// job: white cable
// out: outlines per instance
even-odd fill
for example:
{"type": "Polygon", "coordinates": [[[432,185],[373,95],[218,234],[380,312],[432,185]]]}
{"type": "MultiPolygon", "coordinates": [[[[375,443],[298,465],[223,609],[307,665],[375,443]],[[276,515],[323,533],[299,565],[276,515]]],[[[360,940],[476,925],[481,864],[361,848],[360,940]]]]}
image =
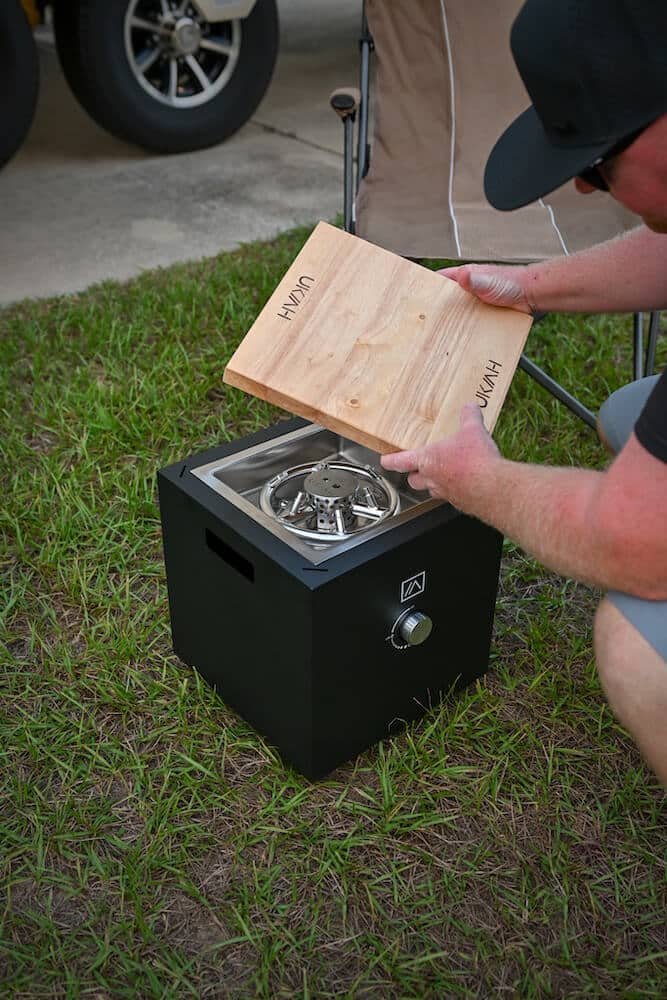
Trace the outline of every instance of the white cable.
{"type": "Polygon", "coordinates": [[[461,258],[461,248],[459,239],[458,224],[455,213],[453,201],[453,185],[455,138],[455,114],[456,110],[455,103],[453,62],[445,7],[444,0],[440,0],[440,4],[448,59],[450,86],[451,141],[450,146],[450,167],[448,191],[448,200],[450,213],[452,221],[458,257],[461,258]]]}
{"type": "Polygon", "coordinates": [[[546,208],[549,213],[552,225],[555,230],[561,244],[564,254],[569,256],[569,251],[565,243],[564,239],[560,230],[556,223],[554,213],[550,205],[546,204],[541,197],[538,202],[542,207],[546,208]]]}

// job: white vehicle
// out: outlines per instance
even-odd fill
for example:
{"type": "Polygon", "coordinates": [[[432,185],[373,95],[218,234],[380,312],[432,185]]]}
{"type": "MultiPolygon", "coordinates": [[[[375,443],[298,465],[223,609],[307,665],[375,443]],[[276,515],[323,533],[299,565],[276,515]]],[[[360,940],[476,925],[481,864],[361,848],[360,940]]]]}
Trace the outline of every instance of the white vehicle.
{"type": "Polygon", "coordinates": [[[0,7],[0,166],[18,149],[31,124],[38,93],[38,62],[32,28],[49,16],[52,21],[58,55],[69,86],[80,103],[98,124],[122,139],[159,153],[185,152],[217,144],[238,130],[254,112],[269,84],[277,56],[279,33],[276,0],[2,0],[0,7]]]}

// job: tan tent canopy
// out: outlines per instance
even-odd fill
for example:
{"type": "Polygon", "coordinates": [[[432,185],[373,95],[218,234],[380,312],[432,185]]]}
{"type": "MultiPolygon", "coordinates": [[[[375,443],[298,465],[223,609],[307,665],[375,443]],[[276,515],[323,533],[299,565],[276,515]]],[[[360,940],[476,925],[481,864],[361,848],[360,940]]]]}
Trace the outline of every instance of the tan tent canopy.
{"type": "Polygon", "coordinates": [[[482,180],[487,156],[501,132],[530,102],[513,62],[509,46],[510,26],[521,4],[520,0],[497,0],[493,4],[475,0],[367,0],[366,11],[375,48],[374,123],[370,169],[358,193],[356,231],[360,236],[404,256],[497,261],[537,260],[570,253],[611,237],[637,225],[638,220],[606,195],[595,193],[584,197],[575,191],[572,183],[531,205],[510,213],[497,212],[484,199],[482,180]]]}

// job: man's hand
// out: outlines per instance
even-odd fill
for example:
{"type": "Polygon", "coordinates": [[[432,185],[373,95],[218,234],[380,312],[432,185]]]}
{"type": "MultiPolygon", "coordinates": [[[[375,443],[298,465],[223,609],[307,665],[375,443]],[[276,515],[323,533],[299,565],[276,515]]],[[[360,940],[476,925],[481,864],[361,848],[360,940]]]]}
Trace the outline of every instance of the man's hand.
{"type": "Polygon", "coordinates": [[[526,271],[526,267],[483,265],[463,265],[444,269],[437,272],[450,279],[454,280],[465,290],[470,292],[487,304],[515,309],[530,314],[537,311],[530,301],[524,287],[526,271]]]}
{"type": "Polygon", "coordinates": [[[448,500],[459,509],[465,511],[469,509],[477,491],[493,472],[496,463],[503,461],[494,442],[484,426],[481,410],[477,404],[471,403],[462,408],[459,431],[453,436],[418,449],[382,456],[381,465],[388,470],[409,473],[408,481],[411,487],[418,490],[428,490],[433,497],[448,500]]]}

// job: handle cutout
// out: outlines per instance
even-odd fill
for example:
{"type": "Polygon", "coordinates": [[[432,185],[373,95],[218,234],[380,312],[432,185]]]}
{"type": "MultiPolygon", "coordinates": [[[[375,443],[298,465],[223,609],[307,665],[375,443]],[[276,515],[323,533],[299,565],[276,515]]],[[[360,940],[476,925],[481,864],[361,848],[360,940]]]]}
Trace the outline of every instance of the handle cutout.
{"type": "Polygon", "coordinates": [[[227,564],[251,582],[254,582],[255,573],[253,564],[246,559],[207,528],[205,532],[207,547],[227,564]]]}

